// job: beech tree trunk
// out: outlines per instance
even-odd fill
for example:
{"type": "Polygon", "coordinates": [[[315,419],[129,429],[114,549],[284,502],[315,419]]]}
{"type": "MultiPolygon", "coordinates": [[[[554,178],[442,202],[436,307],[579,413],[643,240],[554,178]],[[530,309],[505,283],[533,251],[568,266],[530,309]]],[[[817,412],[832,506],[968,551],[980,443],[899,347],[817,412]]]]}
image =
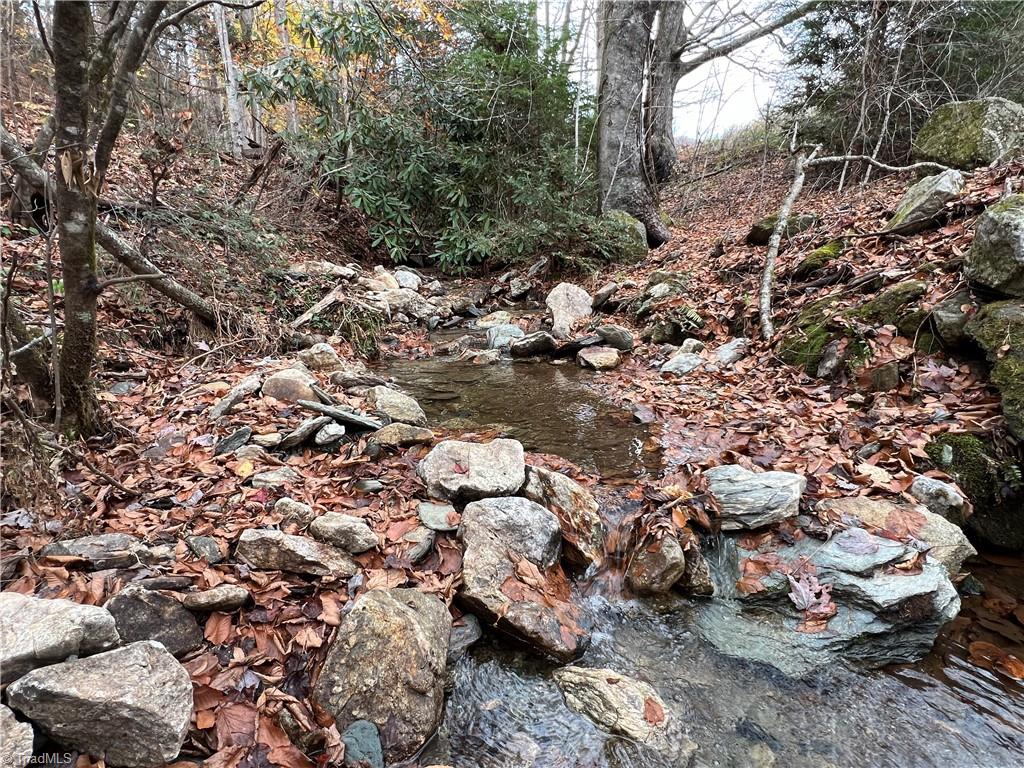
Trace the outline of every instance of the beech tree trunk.
{"type": "Polygon", "coordinates": [[[232,156],[239,160],[243,156],[244,134],[243,112],[238,92],[237,75],[233,62],[224,7],[215,3],[212,7],[225,74],[225,94],[227,105],[227,112],[232,156]]]}
{"type": "MultiPolygon", "coordinates": [[[[290,57],[292,53],[291,41],[287,26],[287,0],[274,0],[274,16],[278,37],[282,50],[282,56],[290,57]]],[[[289,99],[286,103],[287,125],[288,132],[293,134],[297,133],[299,128],[297,108],[295,99],[289,99]]]]}
{"type": "Polygon", "coordinates": [[[684,16],[687,4],[680,2],[666,2],[661,4],[660,18],[650,70],[648,93],[648,140],[649,164],[653,169],[655,180],[659,184],[670,180],[676,164],[677,154],[673,130],[673,107],[675,91],[685,70],[675,51],[683,45],[687,33],[684,16]]]}
{"type": "Polygon", "coordinates": [[[651,57],[652,39],[651,32],[658,5],[654,0],[603,0],[600,9],[598,119],[598,175],[601,211],[624,210],[644,224],[649,247],[657,247],[670,240],[670,234],[660,218],[652,179],[646,161],[645,144],[644,89],[651,57]]]}

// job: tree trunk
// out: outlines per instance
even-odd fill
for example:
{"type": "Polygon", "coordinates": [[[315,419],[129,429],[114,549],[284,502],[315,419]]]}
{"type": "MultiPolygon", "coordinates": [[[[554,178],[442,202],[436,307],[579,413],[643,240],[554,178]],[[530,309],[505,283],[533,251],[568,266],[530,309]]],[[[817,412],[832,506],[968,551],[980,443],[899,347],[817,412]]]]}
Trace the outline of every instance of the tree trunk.
{"type": "MultiPolygon", "coordinates": [[[[292,47],[287,25],[287,0],[274,0],[274,16],[278,37],[282,50],[282,56],[290,57],[292,53],[292,47]]],[[[287,121],[287,128],[290,134],[297,134],[299,126],[296,102],[290,98],[286,103],[287,121]]]]}
{"type": "Polygon", "coordinates": [[[237,75],[233,63],[228,32],[227,22],[223,5],[213,4],[213,15],[216,26],[218,38],[225,74],[225,91],[232,156],[240,160],[242,156],[244,139],[243,114],[238,92],[237,75]]]}
{"type": "Polygon", "coordinates": [[[651,55],[651,30],[658,5],[653,0],[603,0],[601,7],[601,34],[598,41],[600,74],[598,98],[598,175],[601,211],[623,210],[641,221],[646,229],[648,246],[657,247],[670,240],[670,234],[660,218],[653,186],[645,162],[644,87],[651,55]]]}
{"type": "Polygon", "coordinates": [[[25,325],[15,304],[13,297],[7,294],[5,285],[0,282],[0,304],[3,310],[2,325],[8,333],[11,341],[10,358],[15,367],[16,376],[28,386],[34,403],[40,410],[53,406],[53,382],[46,352],[53,340],[37,342],[38,337],[45,333],[41,330],[31,329],[25,325]]]}
{"type": "MultiPolygon", "coordinates": [[[[49,227],[44,199],[22,176],[17,176],[13,182],[12,195],[9,206],[9,216],[12,221],[28,226],[34,226],[41,231],[47,231],[49,227]]],[[[54,137],[54,124],[53,117],[49,116],[40,128],[29,155],[33,162],[43,165],[54,137]]]]}
{"type": "Polygon", "coordinates": [[[649,162],[654,171],[655,181],[660,184],[670,180],[676,164],[677,152],[674,140],[673,123],[673,107],[675,90],[684,71],[675,51],[683,45],[687,33],[684,16],[686,5],[681,2],[664,2],[661,7],[659,24],[650,71],[650,80],[648,88],[648,144],[649,162]]]}
{"type": "Polygon", "coordinates": [[[96,349],[97,282],[95,243],[95,229],[97,209],[96,184],[88,157],[87,139],[89,124],[88,81],[90,45],[93,28],[90,3],[65,2],[54,5],[53,38],[60,43],[54,49],[56,152],[56,211],[59,219],[58,238],[64,285],[64,329],[59,359],[61,388],[59,412],[67,416],[67,423],[85,437],[100,431],[103,425],[102,413],[92,388],[91,371],[96,349]]]}

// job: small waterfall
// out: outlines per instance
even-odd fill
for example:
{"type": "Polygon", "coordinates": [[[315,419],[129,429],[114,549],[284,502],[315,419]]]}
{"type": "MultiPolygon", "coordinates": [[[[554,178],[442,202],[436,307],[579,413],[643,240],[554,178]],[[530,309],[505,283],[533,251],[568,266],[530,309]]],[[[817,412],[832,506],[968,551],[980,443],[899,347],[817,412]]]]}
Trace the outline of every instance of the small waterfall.
{"type": "Polygon", "coordinates": [[[735,599],[738,595],[736,588],[736,583],[738,576],[739,559],[735,538],[720,532],[701,537],[701,549],[709,568],[715,587],[715,598],[724,599],[735,599]]]}

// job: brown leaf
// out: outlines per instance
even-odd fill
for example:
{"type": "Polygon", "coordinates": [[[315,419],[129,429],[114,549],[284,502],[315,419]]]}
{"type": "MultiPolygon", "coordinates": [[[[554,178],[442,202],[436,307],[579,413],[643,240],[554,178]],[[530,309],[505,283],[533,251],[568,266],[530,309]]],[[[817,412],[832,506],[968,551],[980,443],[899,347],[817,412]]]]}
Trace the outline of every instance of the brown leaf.
{"type": "Polygon", "coordinates": [[[664,710],[660,703],[651,697],[645,697],[644,704],[644,716],[646,721],[653,725],[661,724],[665,719],[665,715],[664,710]]]}

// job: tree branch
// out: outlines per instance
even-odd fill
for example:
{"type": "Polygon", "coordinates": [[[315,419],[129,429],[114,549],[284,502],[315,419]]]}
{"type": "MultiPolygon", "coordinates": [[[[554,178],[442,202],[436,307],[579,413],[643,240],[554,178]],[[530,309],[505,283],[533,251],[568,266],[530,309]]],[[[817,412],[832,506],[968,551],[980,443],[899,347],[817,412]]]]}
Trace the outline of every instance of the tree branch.
{"type": "Polygon", "coordinates": [[[95,290],[98,294],[109,287],[122,284],[150,280],[163,279],[169,276],[161,272],[149,274],[140,274],[124,277],[113,278],[101,281],[95,286],[95,290]]]}
{"type": "MultiPolygon", "coordinates": [[[[828,156],[807,160],[806,167],[816,167],[821,165],[851,162],[864,162],[880,169],[892,172],[901,172],[917,170],[932,170],[942,172],[951,169],[947,166],[932,162],[919,162],[904,166],[894,166],[883,163],[870,156],[864,155],[845,155],[841,156],[828,156]]],[[[972,175],[965,172],[967,176],[972,175]]]]}
{"type": "Polygon", "coordinates": [[[238,10],[248,10],[262,5],[265,0],[256,0],[250,3],[237,3],[225,2],[222,0],[199,0],[166,18],[154,29],[153,37],[154,41],[167,27],[177,25],[188,15],[204,7],[215,3],[227,8],[238,10]]]}

